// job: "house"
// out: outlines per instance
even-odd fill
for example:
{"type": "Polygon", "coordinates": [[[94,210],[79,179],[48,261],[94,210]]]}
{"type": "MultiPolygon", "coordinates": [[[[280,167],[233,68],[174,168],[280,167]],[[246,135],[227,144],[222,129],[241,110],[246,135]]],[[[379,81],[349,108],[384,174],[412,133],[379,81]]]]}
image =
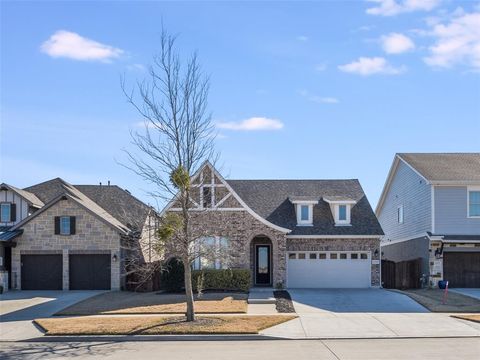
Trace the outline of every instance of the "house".
{"type": "Polygon", "coordinates": [[[45,289],[51,290],[106,289],[118,290],[125,287],[125,262],[128,256],[142,254],[142,239],[152,238],[152,228],[147,226],[155,212],[148,206],[131,195],[128,191],[113,185],[72,185],[61,179],[57,178],[23,189],[6,184],[0,184],[0,257],[1,261],[0,278],[5,289],[11,288],[28,290],[45,289]]]}
{"type": "Polygon", "coordinates": [[[383,258],[397,262],[418,258],[422,259],[422,273],[430,278],[430,284],[435,287],[440,279],[448,280],[451,287],[480,287],[480,153],[400,153],[395,156],[376,210],[376,214],[385,233],[382,243],[383,258]]]}
{"type": "MultiPolygon", "coordinates": [[[[252,269],[252,286],[286,286],[290,288],[367,288],[380,286],[380,259],[379,254],[380,238],[383,232],[358,180],[227,180],[207,161],[192,178],[192,203],[196,205],[191,210],[191,220],[196,227],[201,227],[208,236],[212,246],[229,246],[233,255],[230,267],[252,269]]],[[[195,269],[225,267],[221,259],[199,259],[194,264],[195,269]]],[[[174,197],[161,213],[181,211],[174,197]]]]}

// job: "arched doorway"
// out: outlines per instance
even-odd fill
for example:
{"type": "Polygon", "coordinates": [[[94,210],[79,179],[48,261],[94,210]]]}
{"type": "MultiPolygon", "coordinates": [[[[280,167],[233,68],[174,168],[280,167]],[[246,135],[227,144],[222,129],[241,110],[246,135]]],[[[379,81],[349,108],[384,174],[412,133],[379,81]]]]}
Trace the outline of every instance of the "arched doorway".
{"type": "Polygon", "coordinates": [[[250,245],[251,271],[252,269],[253,283],[254,286],[272,286],[273,276],[273,248],[271,240],[266,236],[260,235],[253,238],[250,245]]]}

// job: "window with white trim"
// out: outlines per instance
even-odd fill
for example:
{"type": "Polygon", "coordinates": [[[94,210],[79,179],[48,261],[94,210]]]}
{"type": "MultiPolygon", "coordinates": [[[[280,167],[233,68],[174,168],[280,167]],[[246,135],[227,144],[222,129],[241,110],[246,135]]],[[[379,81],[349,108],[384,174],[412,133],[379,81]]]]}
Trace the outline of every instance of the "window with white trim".
{"type": "Polygon", "coordinates": [[[476,188],[471,190],[469,188],[468,192],[468,217],[480,217],[480,188],[476,188]]]}
{"type": "Polygon", "coordinates": [[[351,205],[349,204],[343,204],[339,203],[341,204],[334,204],[335,221],[335,225],[350,225],[351,223],[351,213],[350,215],[351,205]]]}
{"type": "Polygon", "coordinates": [[[228,258],[230,245],[228,238],[217,236],[207,237],[197,239],[194,244],[194,251],[197,256],[193,263],[193,270],[210,269],[227,269],[229,266],[228,258]]]}
{"type": "Polygon", "coordinates": [[[309,203],[298,203],[297,205],[296,203],[297,223],[299,225],[312,225],[313,223],[313,204],[309,203]]]}
{"type": "Polygon", "coordinates": [[[401,205],[397,207],[397,221],[399,224],[403,224],[404,222],[404,210],[403,205],[401,205]]]}

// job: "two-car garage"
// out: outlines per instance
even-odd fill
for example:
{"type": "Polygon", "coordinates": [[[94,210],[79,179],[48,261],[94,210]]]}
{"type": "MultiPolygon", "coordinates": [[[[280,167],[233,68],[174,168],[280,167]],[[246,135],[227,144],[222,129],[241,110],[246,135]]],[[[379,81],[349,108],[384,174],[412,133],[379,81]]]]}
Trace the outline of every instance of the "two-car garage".
{"type": "Polygon", "coordinates": [[[287,268],[287,287],[292,288],[369,288],[371,285],[371,256],[370,252],[364,251],[351,252],[333,251],[296,251],[288,253],[287,268]]]}
{"type": "Polygon", "coordinates": [[[21,255],[21,288],[24,290],[63,290],[63,277],[64,271],[68,278],[69,290],[109,290],[111,287],[111,258],[110,254],[72,254],[68,255],[68,262],[64,263],[62,254],[29,254],[25,255],[21,255]]]}

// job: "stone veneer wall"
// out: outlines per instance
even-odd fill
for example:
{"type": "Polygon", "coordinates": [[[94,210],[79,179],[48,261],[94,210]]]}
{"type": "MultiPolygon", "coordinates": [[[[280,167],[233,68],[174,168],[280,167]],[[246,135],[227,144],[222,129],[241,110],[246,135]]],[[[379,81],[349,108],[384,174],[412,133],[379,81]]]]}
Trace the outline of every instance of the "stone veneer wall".
{"type": "MultiPolygon", "coordinates": [[[[379,254],[376,258],[374,253],[376,249],[380,255],[380,239],[356,238],[357,239],[343,238],[340,239],[287,239],[287,251],[370,251],[372,260],[379,260],[379,254]]],[[[380,261],[377,265],[372,263],[371,268],[371,287],[379,287],[381,283],[380,276],[380,261]]]]}
{"type": "Polygon", "coordinates": [[[272,247],[273,285],[280,282],[285,283],[286,275],[286,241],[285,234],[266,225],[256,219],[246,211],[203,211],[201,212],[193,212],[191,219],[194,228],[196,228],[196,233],[202,233],[206,236],[222,236],[229,239],[232,250],[232,267],[236,268],[253,269],[253,265],[251,260],[250,245],[252,240],[257,236],[266,236],[272,241],[272,247]]]}
{"type": "Polygon", "coordinates": [[[12,287],[21,288],[21,254],[63,254],[63,290],[69,290],[69,254],[110,253],[112,258],[115,253],[120,261],[111,262],[111,290],[119,290],[121,286],[121,273],[120,234],[110,226],[72,200],[68,199],[58,202],[23,226],[24,232],[17,240],[17,246],[12,249],[12,287]],[[76,234],[67,236],[54,234],[54,216],[76,216],[76,234]]]}

